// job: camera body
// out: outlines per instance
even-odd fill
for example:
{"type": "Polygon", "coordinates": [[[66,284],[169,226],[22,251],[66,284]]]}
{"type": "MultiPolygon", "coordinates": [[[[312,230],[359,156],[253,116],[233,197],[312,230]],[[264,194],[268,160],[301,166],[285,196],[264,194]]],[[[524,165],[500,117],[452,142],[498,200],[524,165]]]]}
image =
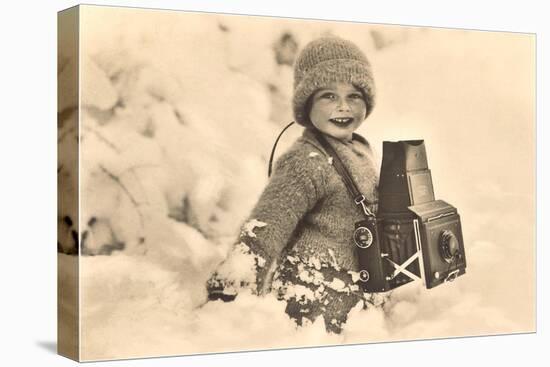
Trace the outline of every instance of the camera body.
{"type": "Polygon", "coordinates": [[[453,280],[465,273],[466,262],[460,218],[456,208],[442,200],[435,200],[431,174],[428,165],[424,140],[413,140],[409,141],[384,142],[379,188],[378,216],[368,218],[355,224],[354,240],[359,262],[359,283],[365,292],[385,292],[415,280],[422,280],[428,289],[453,280]]]}

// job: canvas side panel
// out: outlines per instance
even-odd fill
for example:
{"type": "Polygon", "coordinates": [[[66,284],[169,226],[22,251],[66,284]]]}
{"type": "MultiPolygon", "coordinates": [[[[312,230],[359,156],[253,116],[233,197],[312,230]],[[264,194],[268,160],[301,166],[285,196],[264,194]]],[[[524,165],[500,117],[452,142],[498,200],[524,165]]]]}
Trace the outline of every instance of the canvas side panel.
{"type": "Polygon", "coordinates": [[[79,223],[78,219],[79,201],[78,179],[79,167],[79,115],[78,110],[79,80],[78,76],[79,70],[79,7],[74,7],[58,13],[58,60],[57,64],[58,86],[58,164],[57,168],[58,180],[58,241],[57,245],[58,259],[58,271],[57,286],[58,306],[57,310],[58,324],[57,348],[58,354],[74,360],[79,360],[79,260],[79,248],[78,243],[79,223]]]}

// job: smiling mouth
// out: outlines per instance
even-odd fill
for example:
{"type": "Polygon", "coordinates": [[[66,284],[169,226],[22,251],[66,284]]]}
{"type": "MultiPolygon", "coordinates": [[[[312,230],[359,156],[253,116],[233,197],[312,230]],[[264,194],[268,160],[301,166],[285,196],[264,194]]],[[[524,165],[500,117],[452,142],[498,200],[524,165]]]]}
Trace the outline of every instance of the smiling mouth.
{"type": "Polygon", "coordinates": [[[344,127],[348,126],[352,123],[354,119],[349,117],[347,118],[332,118],[328,120],[336,125],[344,127]]]}

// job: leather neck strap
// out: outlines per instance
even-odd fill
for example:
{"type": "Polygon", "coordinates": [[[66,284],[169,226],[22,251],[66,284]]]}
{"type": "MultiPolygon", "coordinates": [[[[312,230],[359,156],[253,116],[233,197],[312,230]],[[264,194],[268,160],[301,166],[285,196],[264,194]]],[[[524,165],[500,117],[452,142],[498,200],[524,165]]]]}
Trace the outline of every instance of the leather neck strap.
{"type": "Polygon", "coordinates": [[[277,138],[272,149],[270,156],[268,168],[268,179],[271,175],[272,171],[272,165],[275,152],[277,144],[280,139],[282,135],[289,127],[295,123],[296,122],[292,121],[283,129],[277,138]]]}
{"type": "MultiPolygon", "coordinates": [[[[332,158],[332,163],[336,170],[341,176],[348,191],[356,204],[361,207],[364,213],[368,217],[373,217],[375,216],[366,205],[367,201],[364,195],[359,190],[356,184],[336,152],[320,131],[317,129],[312,129],[318,141],[332,158]]],[[[278,142],[283,133],[295,122],[293,121],[283,129],[277,138],[272,149],[269,161],[268,172],[268,177],[270,177],[272,172],[272,166],[275,150],[278,142]]]]}
{"type": "Polygon", "coordinates": [[[332,146],[330,144],[319,130],[315,129],[314,133],[316,137],[319,142],[323,147],[327,153],[332,157],[332,163],[336,170],[341,176],[348,191],[357,205],[361,206],[365,215],[369,217],[374,215],[368,208],[366,205],[366,199],[364,195],[360,192],[355,182],[349,173],[347,169],[332,146]]]}

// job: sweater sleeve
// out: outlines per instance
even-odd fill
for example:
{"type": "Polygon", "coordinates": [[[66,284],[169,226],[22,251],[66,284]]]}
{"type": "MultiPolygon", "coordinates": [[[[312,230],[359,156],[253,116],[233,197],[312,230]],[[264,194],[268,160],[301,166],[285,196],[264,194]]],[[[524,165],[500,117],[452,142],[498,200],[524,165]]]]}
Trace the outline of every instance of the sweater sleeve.
{"type": "Polygon", "coordinates": [[[326,194],[326,184],[324,174],[326,168],[324,166],[328,164],[325,155],[310,144],[302,144],[298,149],[293,149],[286,153],[277,161],[273,174],[261,195],[247,222],[256,221],[262,224],[252,230],[243,230],[240,237],[240,241],[250,247],[251,251],[265,259],[265,267],[258,273],[258,288],[261,288],[262,284],[270,283],[270,279],[283,250],[290,240],[299,223],[303,218],[326,194]]]}
{"type": "Polygon", "coordinates": [[[277,258],[290,239],[299,222],[315,205],[324,195],[326,191],[321,160],[325,157],[314,148],[309,149],[304,147],[302,149],[294,150],[287,153],[278,160],[273,174],[259,199],[250,216],[250,220],[257,220],[266,224],[254,231],[255,236],[249,237],[246,232],[242,233],[244,241],[250,246],[253,251],[263,256],[267,261],[277,258]]]}
{"type": "Polygon", "coordinates": [[[216,292],[220,294],[224,293],[234,298],[238,287],[252,285],[255,292],[263,294],[269,289],[272,277],[278,263],[281,253],[290,240],[300,221],[317,203],[326,194],[325,169],[324,165],[328,164],[325,155],[316,148],[306,143],[300,143],[279,158],[272,175],[247,221],[242,227],[240,235],[236,244],[226,260],[220,266],[208,284],[209,292],[211,296],[216,292]],[[253,269],[252,274],[247,271],[243,272],[243,268],[253,269]]]}

